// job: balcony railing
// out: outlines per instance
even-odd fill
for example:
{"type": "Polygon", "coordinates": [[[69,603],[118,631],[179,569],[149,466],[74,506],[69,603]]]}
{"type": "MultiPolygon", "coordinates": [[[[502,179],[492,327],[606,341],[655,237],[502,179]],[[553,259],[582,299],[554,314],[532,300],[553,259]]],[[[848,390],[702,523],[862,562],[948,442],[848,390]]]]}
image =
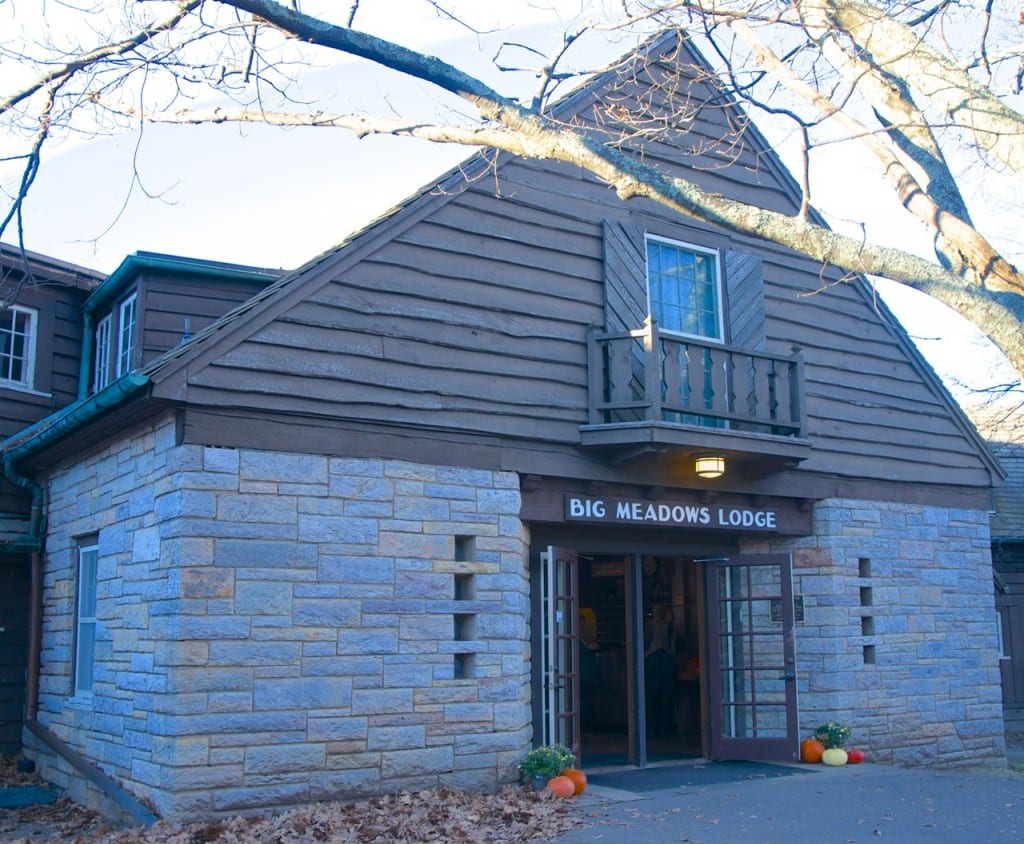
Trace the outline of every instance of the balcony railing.
{"type": "Polygon", "coordinates": [[[642,329],[618,332],[591,331],[588,342],[590,427],[636,423],[665,423],[796,438],[805,436],[803,361],[798,351],[787,357],[661,333],[653,320],[648,320],[642,329]]]}

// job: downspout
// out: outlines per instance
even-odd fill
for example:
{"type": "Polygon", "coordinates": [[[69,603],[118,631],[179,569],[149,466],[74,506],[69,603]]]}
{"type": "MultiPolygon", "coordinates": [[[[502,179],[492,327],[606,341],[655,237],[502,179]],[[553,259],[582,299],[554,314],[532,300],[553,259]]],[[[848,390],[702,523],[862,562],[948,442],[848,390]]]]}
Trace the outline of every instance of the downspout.
{"type": "Polygon", "coordinates": [[[88,394],[92,364],[91,360],[93,344],[92,335],[94,319],[91,311],[85,310],[83,316],[83,333],[79,372],[77,399],[84,400],[88,394]]]}
{"type": "Polygon", "coordinates": [[[64,414],[56,422],[25,442],[3,453],[3,472],[14,485],[29,490],[32,498],[29,522],[29,533],[24,539],[30,546],[30,586],[24,721],[25,727],[47,746],[70,763],[77,771],[101,790],[117,805],[140,824],[148,826],[160,819],[95,764],[81,755],[37,719],[41,664],[43,567],[42,554],[45,537],[45,501],[43,489],[34,479],[20,472],[15,465],[16,460],[27,453],[34,446],[38,448],[63,436],[79,424],[107,409],[148,383],[146,376],[128,375],[88,401],[76,405],[72,411],[64,414]]]}

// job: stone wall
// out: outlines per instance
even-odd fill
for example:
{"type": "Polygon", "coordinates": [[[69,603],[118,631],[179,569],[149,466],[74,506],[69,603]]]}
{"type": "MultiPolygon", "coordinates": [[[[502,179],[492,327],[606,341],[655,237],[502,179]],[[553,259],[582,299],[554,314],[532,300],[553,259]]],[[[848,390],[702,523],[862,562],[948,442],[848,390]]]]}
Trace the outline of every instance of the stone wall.
{"type": "Polygon", "coordinates": [[[1005,744],[988,521],[986,512],[891,503],[834,499],[815,504],[814,536],[792,541],[754,541],[745,543],[745,551],[793,551],[794,594],[803,598],[804,621],[797,625],[798,692],[802,735],[829,719],[849,724],[854,729],[851,744],[864,748],[872,760],[900,765],[1005,765],[1005,744]]]}
{"type": "MultiPolygon", "coordinates": [[[[529,588],[517,476],[512,474],[391,462],[175,445],[172,419],[54,474],[49,482],[50,522],[46,568],[46,616],[40,721],[167,817],[205,816],[307,801],[445,784],[473,788],[510,780],[530,741],[529,588]],[[76,539],[98,533],[100,563],[95,683],[92,697],[70,698],[76,539]]],[[[56,765],[55,780],[71,783],[56,765]]]]}

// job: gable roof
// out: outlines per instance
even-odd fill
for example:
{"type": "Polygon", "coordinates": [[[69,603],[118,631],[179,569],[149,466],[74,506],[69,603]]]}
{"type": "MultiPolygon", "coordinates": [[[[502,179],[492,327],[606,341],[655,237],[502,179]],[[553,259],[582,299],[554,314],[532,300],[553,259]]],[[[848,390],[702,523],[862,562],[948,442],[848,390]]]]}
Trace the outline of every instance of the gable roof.
{"type": "MultiPolygon", "coordinates": [[[[516,157],[508,153],[475,153],[437,181],[426,185],[413,195],[336,246],[278,280],[201,331],[188,342],[161,356],[135,374],[144,380],[152,395],[172,399],[181,395],[188,379],[210,362],[223,355],[321,287],[330,283],[383,245],[388,244],[433,213],[450,204],[491,168],[502,168],[516,157]]],[[[923,382],[929,385],[948,417],[972,445],[991,474],[998,475],[1001,471],[970,423],[889,311],[875,300],[862,278],[850,283],[862,301],[870,304],[923,382]]],[[[758,160],[794,209],[799,206],[799,187],[755,128],[747,126],[748,139],[758,147],[758,160]]],[[[570,121],[599,100],[600,92],[614,81],[619,70],[610,70],[570,95],[551,111],[556,118],[570,121]]],[[[711,70],[688,45],[682,33],[671,31],[652,40],[634,64],[670,57],[676,49],[686,49],[690,61],[698,62],[707,74],[711,70]]],[[[738,105],[717,105],[734,110],[736,119],[744,119],[738,105]]],[[[23,453],[36,447],[28,440],[18,443],[23,453]]]]}

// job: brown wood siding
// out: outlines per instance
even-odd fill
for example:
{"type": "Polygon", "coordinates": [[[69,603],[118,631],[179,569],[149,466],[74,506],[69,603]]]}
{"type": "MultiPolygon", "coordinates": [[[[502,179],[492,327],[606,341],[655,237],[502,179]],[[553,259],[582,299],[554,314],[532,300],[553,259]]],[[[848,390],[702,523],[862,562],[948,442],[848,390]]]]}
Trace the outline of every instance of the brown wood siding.
{"type": "Polygon", "coordinates": [[[485,432],[575,440],[586,409],[586,360],[583,340],[588,324],[602,318],[600,240],[594,224],[573,234],[558,230],[553,213],[539,209],[516,218],[480,212],[480,197],[459,197],[432,218],[387,244],[338,280],[325,285],[291,311],[192,379],[190,398],[228,396],[244,384],[251,394],[234,396],[242,405],[257,400],[262,408],[485,432]]]}
{"type": "MultiPolygon", "coordinates": [[[[19,294],[18,304],[35,309],[39,316],[36,368],[32,391],[0,388],[0,440],[11,436],[76,400],[77,396],[82,337],[81,305],[88,293],[86,289],[60,284],[38,286],[25,286],[19,294]]],[[[0,471],[0,512],[27,513],[30,498],[24,491],[16,487],[0,471]]]]}
{"type": "Polygon", "coordinates": [[[191,334],[195,334],[264,287],[265,283],[218,279],[211,275],[196,276],[180,273],[158,272],[150,271],[141,275],[139,282],[140,301],[141,332],[137,341],[141,356],[136,365],[144,365],[182,342],[188,317],[191,334]]]}
{"type": "MultiPolygon", "coordinates": [[[[553,448],[547,465],[585,474],[672,482],[670,467],[654,458],[612,469],[578,448],[579,426],[587,421],[586,329],[605,324],[605,230],[655,220],[659,234],[736,253],[732,265],[763,273],[764,332],[747,322],[740,333],[772,354],[788,355],[795,343],[803,350],[811,457],[797,471],[748,483],[748,489],[796,492],[802,475],[878,483],[988,486],[990,470],[939,388],[925,380],[918,361],[859,290],[848,284],[831,284],[818,266],[780,248],[725,235],[645,201],[622,204],[606,186],[573,167],[549,162],[503,160],[498,170],[444,197],[430,196],[372,228],[347,248],[360,259],[346,262],[345,253],[316,264],[288,287],[287,296],[227,332],[223,348],[210,343],[183,383],[170,382],[156,395],[179,398],[234,415],[253,411],[316,418],[356,421],[378,426],[383,438],[388,425],[425,429],[458,437],[502,437],[502,467],[531,471],[538,441],[553,448]]],[[[755,175],[743,167],[722,168],[718,153],[706,160],[715,167],[693,174],[699,183],[771,207],[791,202],[785,175],[762,156],[755,175]]],[[[850,487],[847,481],[821,482],[835,494],[850,487]]],[[[634,301],[645,301],[641,271],[634,301]]],[[[745,302],[737,310],[748,317],[755,302],[745,302]]],[[[715,137],[712,114],[703,134],[715,137]]],[[[629,261],[618,272],[628,279],[629,261]]]]}

